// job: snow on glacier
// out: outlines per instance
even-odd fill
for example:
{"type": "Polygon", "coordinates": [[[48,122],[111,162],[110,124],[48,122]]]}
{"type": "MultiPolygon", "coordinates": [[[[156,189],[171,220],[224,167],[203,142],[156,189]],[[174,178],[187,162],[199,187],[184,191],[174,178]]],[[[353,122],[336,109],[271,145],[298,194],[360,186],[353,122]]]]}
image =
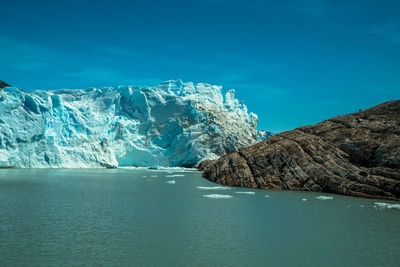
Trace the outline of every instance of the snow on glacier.
{"type": "Polygon", "coordinates": [[[272,133],[267,131],[261,130],[257,130],[257,138],[259,141],[263,141],[275,135],[275,134],[272,133]]]}
{"type": "Polygon", "coordinates": [[[194,166],[202,160],[214,159],[225,153],[234,151],[257,142],[257,115],[247,112],[247,107],[234,98],[234,90],[227,91],[224,98],[221,92],[221,87],[202,83],[195,85],[191,82],[185,83],[179,80],[165,82],[155,87],[141,87],[127,86],[81,89],[65,89],[50,91],[41,91],[26,92],[12,87],[7,87],[0,91],[0,167],[54,167],[77,168],[131,166],[194,166]]]}

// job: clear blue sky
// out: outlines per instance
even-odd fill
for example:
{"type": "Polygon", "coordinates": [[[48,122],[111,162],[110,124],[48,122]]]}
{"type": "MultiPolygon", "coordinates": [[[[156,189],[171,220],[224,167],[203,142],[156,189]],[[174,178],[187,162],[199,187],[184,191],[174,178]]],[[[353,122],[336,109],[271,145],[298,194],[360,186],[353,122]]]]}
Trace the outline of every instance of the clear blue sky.
{"type": "Polygon", "coordinates": [[[350,113],[389,100],[400,98],[400,0],[318,1],[297,0],[279,1],[216,0],[158,1],[106,1],[98,0],[40,1],[0,0],[0,79],[24,90],[43,89],[100,87],[126,84],[139,85],[155,85],[164,80],[180,78],[185,81],[204,82],[222,85],[224,90],[235,88],[239,99],[243,100],[250,110],[259,115],[259,128],[277,132],[308,124],[312,124],[336,115],[350,113]]]}

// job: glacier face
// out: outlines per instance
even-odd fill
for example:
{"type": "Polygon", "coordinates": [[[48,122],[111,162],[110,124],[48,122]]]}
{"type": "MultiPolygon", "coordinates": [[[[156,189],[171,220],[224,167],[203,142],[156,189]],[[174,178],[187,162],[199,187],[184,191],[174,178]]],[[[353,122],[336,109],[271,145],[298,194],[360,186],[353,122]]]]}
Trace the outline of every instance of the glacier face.
{"type": "Polygon", "coordinates": [[[133,166],[193,166],[205,159],[213,159],[223,154],[251,145],[257,141],[257,115],[248,112],[246,106],[234,98],[234,90],[229,90],[223,98],[221,91],[221,87],[202,83],[196,84],[177,81],[167,81],[155,87],[139,87],[125,86],[101,88],[73,89],[25,92],[14,87],[6,87],[0,93],[0,167],[50,167],[79,168],[133,166]]]}

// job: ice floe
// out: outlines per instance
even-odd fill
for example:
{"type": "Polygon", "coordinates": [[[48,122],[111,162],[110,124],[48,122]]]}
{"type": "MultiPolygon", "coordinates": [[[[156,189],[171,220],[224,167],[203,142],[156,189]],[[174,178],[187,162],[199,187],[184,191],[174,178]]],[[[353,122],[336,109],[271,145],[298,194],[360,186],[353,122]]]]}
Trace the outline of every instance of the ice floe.
{"type": "Polygon", "coordinates": [[[302,200],[303,202],[307,201],[307,199],[303,198],[302,200]]]}
{"type": "Polygon", "coordinates": [[[224,190],[231,189],[230,187],[218,186],[197,186],[198,189],[203,190],[224,190]]]}
{"type": "Polygon", "coordinates": [[[202,196],[208,198],[223,199],[229,199],[234,197],[230,195],[216,194],[210,194],[208,195],[204,195],[202,196]]]}
{"type": "Polygon", "coordinates": [[[322,200],[331,200],[334,198],[330,196],[319,196],[314,198],[317,198],[315,199],[322,200]]]}
{"type": "Polygon", "coordinates": [[[256,192],[248,191],[237,191],[234,193],[241,194],[245,194],[254,195],[255,193],[256,192]]]}
{"type": "MultiPolygon", "coordinates": [[[[156,166],[152,167],[142,167],[150,171],[166,171],[167,173],[171,173],[178,172],[176,173],[194,172],[200,172],[195,168],[177,167],[167,167],[159,166],[156,166]]],[[[121,168],[120,166],[119,168],[121,168]]]]}
{"type": "Polygon", "coordinates": [[[399,209],[400,211],[400,204],[395,204],[380,202],[375,202],[374,204],[380,209],[399,209]]]}
{"type": "Polygon", "coordinates": [[[170,175],[166,175],[166,177],[183,177],[186,175],[180,174],[174,174],[170,175]]]}
{"type": "Polygon", "coordinates": [[[174,180],[168,180],[170,181],[166,181],[166,183],[170,184],[174,184],[177,182],[174,180]]]}
{"type": "Polygon", "coordinates": [[[129,166],[119,166],[118,169],[134,170],[148,170],[149,168],[150,167],[145,167],[129,166]]]}

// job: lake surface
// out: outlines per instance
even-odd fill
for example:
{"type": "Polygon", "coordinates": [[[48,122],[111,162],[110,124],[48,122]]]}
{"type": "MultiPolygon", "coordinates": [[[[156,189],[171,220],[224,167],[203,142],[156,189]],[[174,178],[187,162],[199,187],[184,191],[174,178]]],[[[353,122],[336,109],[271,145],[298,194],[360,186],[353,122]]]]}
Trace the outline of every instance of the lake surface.
{"type": "Polygon", "coordinates": [[[199,172],[182,172],[178,171],[118,169],[108,170],[39,170],[1,169],[0,174],[0,266],[61,266],[65,265],[98,266],[129,266],[136,265],[157,266],[164,265],[185,266],[190,265],[201,266],[218,265],[241,266],[393,266],[400,264],[400,210],[374,208],[374,200],[324,194],[324,196],[333,196],[333,200],[319,200],[314,198],[322,194],[313,193],[266,191],[237,188],[212,190],[206,188],[218,186],[202,178],[199,172]],[[229,195],[233,198],[213,198],[212,194],[229,195]],[[255,194],[235,193],[238,191],[249,191],[255,194]]]}

